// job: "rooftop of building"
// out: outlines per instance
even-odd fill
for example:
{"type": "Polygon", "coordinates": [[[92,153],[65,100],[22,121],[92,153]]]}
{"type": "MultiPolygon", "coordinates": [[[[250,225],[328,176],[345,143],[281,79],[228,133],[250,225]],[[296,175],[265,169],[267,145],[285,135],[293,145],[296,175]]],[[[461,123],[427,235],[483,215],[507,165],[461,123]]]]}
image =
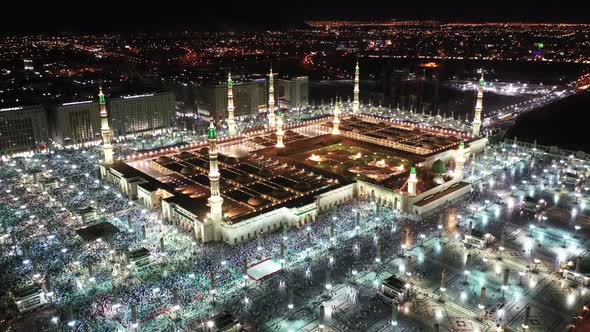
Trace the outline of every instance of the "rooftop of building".
{"type": "Polygon", "coordinates": [[[44,111],[44,109],[42,105],[38,104],[36,105],[31,105],[17,106],[0,108],[0,116],[4,113],[15,112],[15,114],[21,113],[27,111],[44,111]]]}
{"type": "MultiPolygon", "coordinates": [[[[251,137],[245,143],[253,149],[239,158],[223,154],[218,155],[220,178],[219,182],[220,192],[224,200],[223,213],[228,223],[238,222],[283,206],[293,207],[311,203],[318,194],[361,179],[394,190],[403,190],[411,166],[422,163],[431,155],[456,148],[462,140],[461,133],[434,132],[430,129],[412,128],[410,124],[397,124],[368,118],[364,116],[343,119],[341,130],[362,135],[358,137],[347,135],[332,135],[306,136],[298,130],[286,130],[284,136],[285,148],[276,149],[276,133],[265,134],[251,137]],[[398,149],[382,142],[402,142],[409,146],[416,145],[429,150],[428,154],[415,153],[410,149],[398,149]],[[362,137],[378,137],[383,140],[367,140],[362,137]],[[425,144],[427,138],[432,146],[425,144]]],[[[114,170],[128,177],[140,177],[147,181],[138,186],[150,192],[160,189],[166,189],[173,196],[164,198],[167,202],[176,204],[203,220],[208,215],[209,179],[209,151],[206,146],[190,151],[169,150],[171,154],[147,158],[149,170],[141,171],[127,164],[117,163],[112,166],[114,170]]],[[[428,167],[419,167],[417,193],[433,188],[437,185],[437,176],[446,181],[445,175],[436,174],[428,167]]]]}
{"type": "Polygon", "coordinates": [[[470,185],[470,183],[464,182],[457,182],[446,189],[435,194],[428,196],[414,204],[415,205],[420,207],[428,204],[454,192],[463,188],[470,185]]]}
{"type": "Polygon", "coordinates": [[[394,275],[383,281],[383,284],[388,287],[397,290],[401,290],[405,289],[405,284],[407,283],[396,276],[394,275]]]}
{"type": "MultiPolygon", "coordinates": [[[[261,154],[252,153],[245,157],[239,158],[218,154],[220,178],[220,190],[223,200],[223,213],[227,223],[235,223],[281,207],[295,207],[312,203],[316,195],[342,185],[342,177],[315,172],[304,165],[295,166],[261,154]]],[[[206,218],[209,211],[208,202],[210,181],[208,177],[209,167],[208,148],[202,148],[196,151],[185,151],[171,155],[151,159],[153,166],[162,170],[163,176],[152,177],[128,165],[123,167],[115,163],[115,171],[131,176],[139,176],[147,180],[149,184],[140,184],[141,187],[151,191],[163,188],[169,191],[173,196],[165,198],[165,202],[177,204],[202,220],[206,218]]]]}
{"type": "Polygon", "coordinates": [[[17,300],[24,299],[32,295],[35,295],[41,292],[42,292],[42,286],[36,283],[32,283],[28,285],[21,288],[19,288],[13,291],[13,295],[17,300]]]}
{"type": "MultiPolygon", "coordinates": [[[[319,136],[294,139],[290,142],[286,143],[286,147],[278,150],[271,146],[257,152],[290,164],[313,168],[317,172],[322,172],[322,174],[341,177],[344,182],[349,183],[357,180],[361,180],[394,190],[402,190],[408,178],[411,166],[423,162],[426,157],[367,142],[349,138],[342,135],[325,134],[319,136]]],[[[436,177],[440,175],[433,173],[429,167],[418,167],[418,180],[417,193],[423,192],[438,185],[436,177]]],[[[255,137],[252,141],[265,146],[267,141],[272,143],[272,139],[265,137],[255,137]]],[[[441,175],[444,181],[448,180],[447,175],[441,175]]]]}
{"type": "MultiPolygon", "coordinates": [[[[387,146],[393,149],[411,154],[425,158],[442,152],[446,150],[456,148],[460,142],[472,140],[468,133],[443,128],[433,127],[427,127],[417,123],[396,121],[391,119],[360,115],[361,116],[342,117],[339,127],[340,131],[346,133],[350,136],[356,136],[360,139],[369,140],[373,141],[377,144],[387,146]]],[[[332,122],[327,122],[324,125],[330,128],[333,126],[332,122]]]]}

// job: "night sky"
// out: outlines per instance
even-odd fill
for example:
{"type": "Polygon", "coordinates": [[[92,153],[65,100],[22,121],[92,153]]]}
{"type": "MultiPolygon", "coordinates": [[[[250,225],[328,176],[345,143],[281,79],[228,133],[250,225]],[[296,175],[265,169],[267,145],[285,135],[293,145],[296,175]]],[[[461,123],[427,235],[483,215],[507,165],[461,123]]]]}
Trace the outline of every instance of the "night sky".
{"type": "Polygon", "coordinates": [[[272,29],[284,29],[300,27],[305,19],[436,19],[446,21],[530,21],[590,23],[590,19],[585,10],[571,6],[551,7],[544,6],[544,1],[533,2],[529,5],[519,5],[515,8],[494,1],[495,8],[482,8],[472,5],[477,3],[486,4],[490,3],[473,1],[467,6],[451,6],[448,1],[429,2],[419,1],[420,6],[406,7],[398,4],[402,1],[387,1],[390,6],[378,5],[369,7],[366,0],[361,2],[368,6],[359,8],[343,7],[348,1],[322,1],[322,6],[314,7],[306,6],[294,7],[301,3],[297,1],[257,1],[253,0],[233,1],[203,1],[195,0],[190,2],[172,1],[103,1],[93,1],[59,2],[53,1],[22,1],[10,3],[3,3],[3,17],[0,21],[1,33],[50,32],[159,32],[188,30],[193,31],[244,31],[272,29]]]}

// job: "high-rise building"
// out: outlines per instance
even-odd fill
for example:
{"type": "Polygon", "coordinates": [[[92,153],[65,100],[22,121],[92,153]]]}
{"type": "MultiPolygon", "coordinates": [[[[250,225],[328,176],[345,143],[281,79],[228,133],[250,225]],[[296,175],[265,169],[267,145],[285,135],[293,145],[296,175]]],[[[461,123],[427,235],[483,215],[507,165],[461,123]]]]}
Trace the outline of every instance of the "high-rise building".
{"type": "Polygon", "coordinates": [[[63,145],[77,144],[95,140],[100,138],[100,126],[99,103],[91,99],[86,101],[64,103],[50,108],[49,111],[51,137],[54,142],[63,145]]]}
{"type": "MultiPolygon", "coordinates": [[[[259,79],[257,80],[242,82],[233,82],[232,86],[234,109],[234,118],[236,120],[262,112],[266,112],[266,106],[265,79],[259,79]]],[[[218,84],[214,85],[205,85],[195,87],[195,97],[199,115],[205,118],[211,119],[219,123],[223,122],[228,118],[227,109],[227,84],[218,84]]]]}
{"type": "Polygon", "coordinates": [[[0,155],[9,154],[32,150],[37,150],[45,148],[48,142],[48,136],[47,115],[45,109],[39,104],[34,106],[23,106],[0,109],[0,155]]]}
{"type": "Polygon", "coordinates": [[[24,69],[26,71],[33,71],[34,69],[33,60],[27,59],[23,59],[24,69]]]}
{"type": "Polygon", "coordinates": [[[289,79],[278,79],[278,97],[281,103],[282,104],[290,108],[299,107],[306,107],[309,103],[309,80],[308,76],[302,76],[300,77],[296,77],[289,79]]]}
{"type": "Polygon", "coordinates": [[[124,135],[148,131],[151,131],[173,127],[175,119],[175,98],[173,92],[166,92],[162,93],[154,93],[123,96],[119,98],[113,98],[108,100],[108,109],[110,126],[116,136],[124,135]]]}

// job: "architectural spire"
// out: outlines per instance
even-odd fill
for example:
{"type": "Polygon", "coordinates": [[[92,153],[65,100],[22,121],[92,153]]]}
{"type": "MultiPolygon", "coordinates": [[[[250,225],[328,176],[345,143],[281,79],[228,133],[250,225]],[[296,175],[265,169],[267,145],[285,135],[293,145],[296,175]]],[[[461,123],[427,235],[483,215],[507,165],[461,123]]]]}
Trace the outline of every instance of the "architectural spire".
{"type": "Polygon", "coordinates": [[[340,100],[337,96],[336,101],[334,106],[333,113],[334,117],[332,123],[333,121],[332,135],[336,135],[340,134],[339,126],[340,122],[339,115],[340,117],[340,100]]]}
{"type": "Polygon", "coordinates": [[[109,125],[108,120],[108,116],[106,106],[105,97],[102,90],[102,86],[100,86],[98,95],[99,99],[99,103],[101,123],[101,133],[103,144],[104,160],[105,164],[109,164],[113,163],[113,149],[111,143],[112,134],[109,125]]]}
{"type": "Polygon", "coordinates": [[[411,196],[416,196],[417,190],[417,185],[418,181],[417,176],[417,171],[415,166],[411,166],[410,176],[408,180],[408,194],[411,196]]]}
{"type": "Polygon", "coordinates": [[[483,95],[485,83],[483,74],[483,70],[479,82],[477,96],[476,104],[474,114],[474,118],[472,128],[473,126],[472,134],[476,137],[480,136],[480,132],[482,125],[481,115],[483,108],[483,95]]]}
{"type": "Polygon", "coordinates": [[[455,160],[455,177],[459,179],[463,178],[463,171],[464,165],[466,161],[465,154],[465,146],[464,142],[460,142],[459,147],[459,148],[456,153],[455,160]]]}
{"type": "Polygon", "coordinates": [[[283,130],[283,114],[279,109],[278,113],[277,122],[277,129],[276,133],[277,139],[276,148],[281,148],[285,147],[283,140],[284,133],[283,130]]]}
{"type": "Polygon", "coordinates": [[[229,136],[235,136],[236,134],[236,124],[234,118],[234,113],[233,90],[233,82],[231,78],[231,72],[232,71],[228,72],[227,89],[227,104],[228,120],[227,118],[228,132],[229,136]]]}
{"type": "Polygon", "coordinates": [[[210,211],[208,220],[205,223],[205,229],[207,229],[204,239],[206,241],[217,241],[221,240],[220,229],[220,225],[223,219],[222,212],[222,207],[223,199],[220,195],[220,186],[219,188],[220,174],[218,168],[217,136],[215,126],[211,120],[208,133],[209,147],[209,166],[210,168],[208,176],[210,181],[210,196],[208,200],[210,211]]]}
{"type": "Polygon", "coordinates": [[[359,87],[359,75],[360,73],[358,61],[357,62],[355,68],[354,89],[354,98],[352,106],[352,112],[355,114],[359,112],[360,105],[359,98],[359,94],[360,90],[359,87]]]}
{"type": "Polygon", "coordinates": [[[208,136],[209,139],[216,139],[216,130],[214,125],[212,121],[210,121],[208,136]]]}
{"type": "Polygon", "coordinates": [[[275,127],[275,105],[274,84],[274,80],[273,76],[272,65],[270,67],[269,79],[268,100],[268,108],[267,112],[268,120],[268,124],[269,128],[271,128],[275,127]]]}

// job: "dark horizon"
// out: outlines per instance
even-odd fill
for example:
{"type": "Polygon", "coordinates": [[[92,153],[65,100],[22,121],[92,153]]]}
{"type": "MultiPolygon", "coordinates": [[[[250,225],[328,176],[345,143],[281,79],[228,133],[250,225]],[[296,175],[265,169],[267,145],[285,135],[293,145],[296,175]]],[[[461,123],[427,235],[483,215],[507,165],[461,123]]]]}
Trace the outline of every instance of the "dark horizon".
{"type": "Polygon", "coordinates": [[[373,8],[327,7],[311,7],[285,8],[273,3],[264,2],[246,7],[242,5],[206,6],[193,3],[186,4],[174,3],[167,7],[153,6],[148,4],[120,3],[112,5],[101,2],[98,6],[88,10],[81,10],[79,5],[73,6],[49,4],[35,4],[31,8],[21,4],[8,4],[11,14],[0,22],[2,34],[82,32],[103,32],[107,33],[144,32],[208,31],[215,32],[280,30],[304,27],[304,21],[317,19],[328,20],[439,20],[445,22],[536,22],[559,23],[590,23],[589,19],[585,12],[566,8],[529,7],[523,8],[499,8],[458,6],[441,8],[436,6],[412,7],[393,7],[377,6],[373,8]]]}

